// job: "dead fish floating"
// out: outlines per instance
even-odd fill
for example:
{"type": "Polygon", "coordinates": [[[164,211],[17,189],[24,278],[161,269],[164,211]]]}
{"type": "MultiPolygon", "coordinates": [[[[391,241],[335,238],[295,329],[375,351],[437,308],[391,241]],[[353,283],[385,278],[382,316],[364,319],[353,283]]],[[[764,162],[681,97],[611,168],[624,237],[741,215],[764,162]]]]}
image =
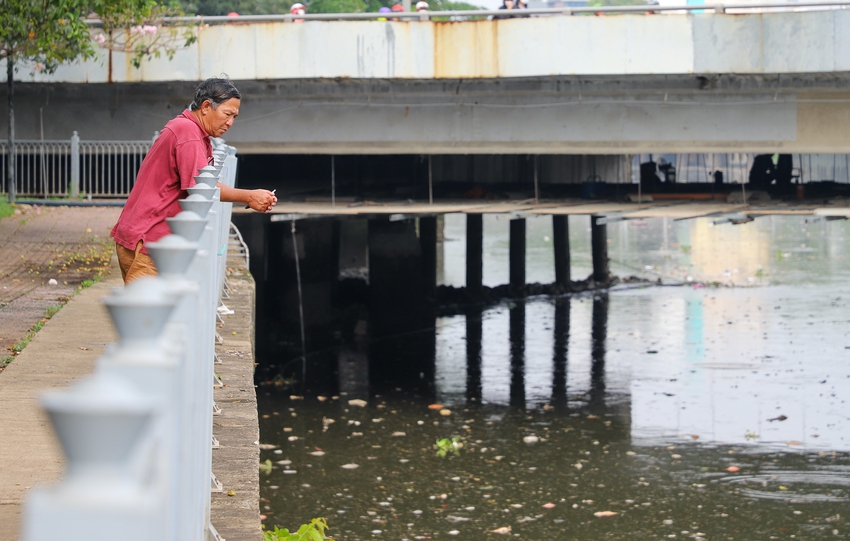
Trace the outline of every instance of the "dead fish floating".
{"type": "Polygon", "coordinates": [[[350,463],[349,464],[345,464],[341,466],[342,469],[351,470],[353,470],[359,468],[359,466],[358,464],[350,463]]]}
{"type": "Polygon", "coordinates": [[[490,533],[500,534],[502,535],[506,535],[510,534],[512,530],[511,526],[507,526],[505,527],[501,527],[490,531],[490,533]]]}
{"type": "Polygon", "coordinates": [[[367,401],[360,399],[352,399],[347,402],[351,406],[360,407],[364,407],[367,405],[367,401]]]}
{"type": "Polygon", "coordinates": [[[605,517],[610,517],[615,516],[619,514],[618,512],[608,511],[600,511],[594,513],[594,516],[602,518],[605,517]]]}

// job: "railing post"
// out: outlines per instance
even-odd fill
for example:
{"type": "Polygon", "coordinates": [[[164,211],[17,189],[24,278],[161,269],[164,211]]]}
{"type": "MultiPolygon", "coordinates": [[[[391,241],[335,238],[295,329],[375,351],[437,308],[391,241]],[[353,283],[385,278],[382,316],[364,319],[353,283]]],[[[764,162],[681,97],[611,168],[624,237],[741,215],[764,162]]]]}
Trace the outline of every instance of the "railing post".
{"type": "Polygon", "coordinates": [[[74,130],[70,142],[70,148],[71,154],[70,158],[71,164],[69,194],[71,198],[78,198],[80,194],[80,139],[77,132],[74,130]]]}

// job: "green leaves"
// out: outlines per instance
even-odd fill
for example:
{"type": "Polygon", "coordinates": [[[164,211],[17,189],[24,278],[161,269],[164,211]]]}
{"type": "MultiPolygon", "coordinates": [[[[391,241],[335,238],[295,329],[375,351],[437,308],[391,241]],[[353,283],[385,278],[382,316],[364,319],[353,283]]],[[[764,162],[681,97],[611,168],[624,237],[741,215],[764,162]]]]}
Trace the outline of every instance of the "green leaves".
{"type": "Polygon", "coordinates": [[[273,531],[263,531],[263,541],[324,541],[326,540],[333,541],[331,537],[326,537],[325,532],[328,528],[328,524],[324,518],[319,517],[314,519],[309,523],[302,525],[296,533],[290,533],[288,529],[281,529],[276,526],[273,531]]]}
{"type": "Polygon", "coordinates": [[[435,443],[436,453],[437,456],[444,458],[450,453],[454,454],[456,456],[460,456],[460,450],[463,446],[463,445],[459,437],[454,437],[450,439],[448,438],[437,439],[435,443]]]}

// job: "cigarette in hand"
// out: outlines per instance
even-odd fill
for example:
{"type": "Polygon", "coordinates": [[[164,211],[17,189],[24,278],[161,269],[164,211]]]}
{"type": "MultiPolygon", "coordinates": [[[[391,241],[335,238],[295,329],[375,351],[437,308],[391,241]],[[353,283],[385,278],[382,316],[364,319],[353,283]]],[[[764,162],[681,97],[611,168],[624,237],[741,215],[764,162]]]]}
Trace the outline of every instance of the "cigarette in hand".
{"type": "MultiPolygon", "coordinates": [[[[246,205],[245,208],[245,209],[249,209],[251,208],[250,205],[246,205]]],[[[276,189],[274,189],[270,192],[275,195],[276,189]]]]}

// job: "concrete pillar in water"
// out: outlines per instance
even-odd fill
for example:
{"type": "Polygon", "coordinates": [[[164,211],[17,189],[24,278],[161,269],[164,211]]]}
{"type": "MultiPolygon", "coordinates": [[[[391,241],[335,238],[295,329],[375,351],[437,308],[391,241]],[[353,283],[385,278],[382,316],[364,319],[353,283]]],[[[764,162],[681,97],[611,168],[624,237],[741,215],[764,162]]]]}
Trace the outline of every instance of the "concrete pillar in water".
{"type": "Polygon", "coordinates": [[[482,383],[481,379],[482,373],[481,355],[482,345],[482,316],[481,311],[473,308],[468,311],[466,315],[466,342],[467,374],[466,393],[468,401],[480,403],[482,396],[482,383]]]}
{"type": "Polygon", "coordinates": [[[524,356],[525,346],[525,303],[521,300],[509,310],[509,329],[510,351],[511,375],[509,404],[514,407],[525,408],[525,381],[524,376],[525,360],[524,356]]]}
{"type": "Polygon", "coordinates": [[[424,216],[419,218],[419,238],[422,254],[422,278],[423,290],[426,295],[430,295],[436,290],[437,284],[437,216],[424,216]]]}
{"type": "Polygon", "coordinates": [[[566,410],[568,405],[567,388],[567,378],[570,322],[570,298],[562,297],[555,301],[553,353],[553,370],[552,405],[558,410],[566,410]]]}
{"type": "Polygon", "coordinates": [[[593,410],[599,410],[604,409],[606,384],[605,379],[605,364],[608,314],[608,303],[609,299],[607,294],[594,295],[592,311],[591,343],[591,377],[589,397],[589,407],[593,410]]]}
{"type": "Polygon", "coordinates": [[[603,217],[594,215],[590,217],[591,221],[591,240],[593,273],[592,279],[597,282],[605,282],[609,280],[610,276],[607,243],[607,227],[604,223],[599,225],[597,221],[603,217]]]}
{"type": "Polygon", "coordinates": [[[568,215],[552,215],[553,238],[555,271],[555,284],[569,288],[571,284],[570,250],[569,241],[568,215]]]}
{"type": "Polygon", "coordinates": [[[466,251],[466,287],[471,290],[477,290],[481,288],[483,281],[483,215],[479,214],[467,214],[466,251]]]}
{"type": "Polygon", "coordinates": [[[526,267],[525,263],[526,249],[526,220],[522,218],[510,220],[509,272],[510,287],[515,288],[522,288],[526,283],[526,267]]]}
{"type": "Polygon", "coordinates": [[[376,389],[387,385],[406,386],[410,390],[417,391],[427,398],[433,392],[435,344],[435,333],[414,332],[434,327],[435,319],[420,285],[423,279],[421,246],[415,230],[415,220],[390,221],[385,218],[368,220],[369,273],[370,383],[376,389]]]}

